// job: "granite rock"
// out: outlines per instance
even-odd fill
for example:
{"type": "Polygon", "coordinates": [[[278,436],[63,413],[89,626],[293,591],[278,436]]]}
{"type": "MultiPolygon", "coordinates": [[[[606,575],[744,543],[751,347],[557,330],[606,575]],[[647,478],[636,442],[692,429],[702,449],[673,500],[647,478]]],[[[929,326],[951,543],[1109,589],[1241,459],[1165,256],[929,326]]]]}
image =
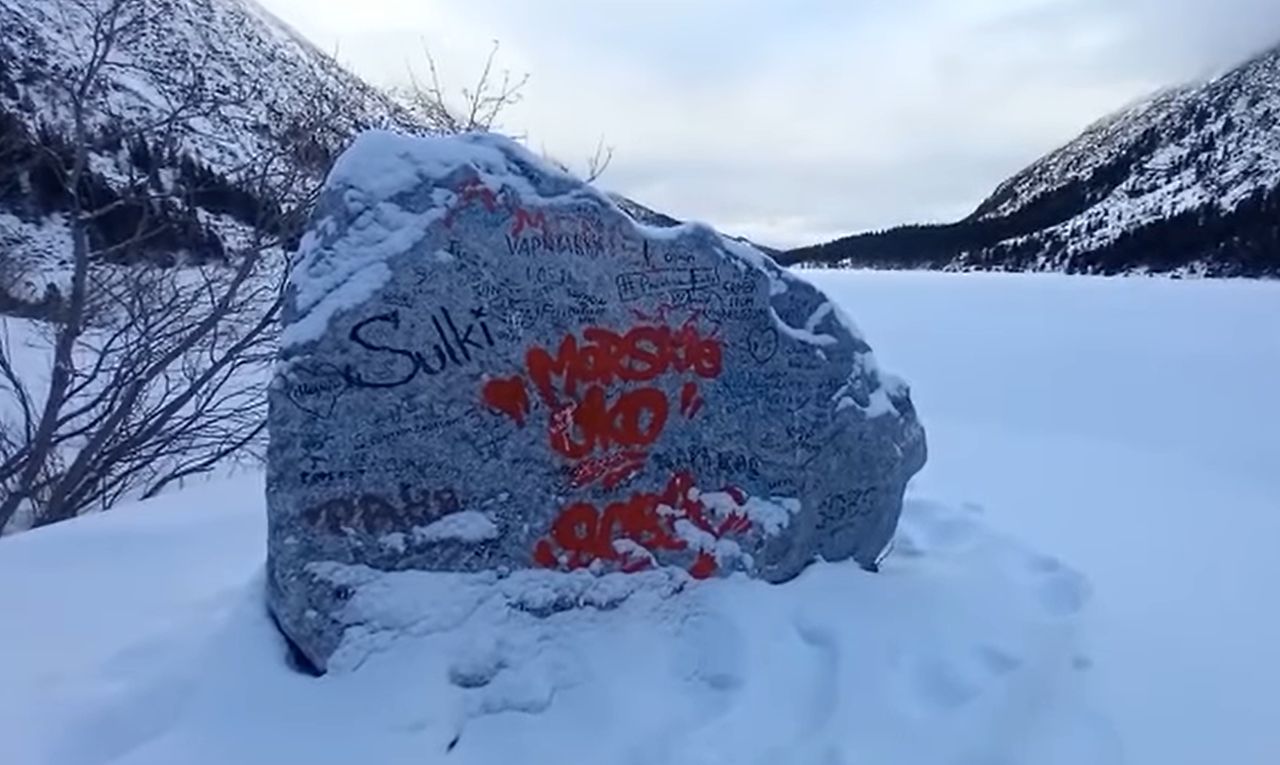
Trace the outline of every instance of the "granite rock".
{"type": "Polygon", "coordinates": [[[372,131],[361,136],[332,169],[292,271],[269,413],[269,604],[283,630],[318,667],[324,667],[349,624],[341,616],[356,587],[387,571],[470,572],[502,577],[526,568],[608,574],[661,568],[694,580],[738,570],[771,582],[786,581],[818,558],[874,565],[895,530],[906,482],[925,462],[925,440],[905,384],[877,368],[869,346],[841,310],[814,287],[751,247],[696,223],[656,229],[633,221],[604,194],[546,164],[509,139],[491,135],[419,139],[372,131]],[[323,573],[336,565],[367,573],[340,581],[323,573]]]}

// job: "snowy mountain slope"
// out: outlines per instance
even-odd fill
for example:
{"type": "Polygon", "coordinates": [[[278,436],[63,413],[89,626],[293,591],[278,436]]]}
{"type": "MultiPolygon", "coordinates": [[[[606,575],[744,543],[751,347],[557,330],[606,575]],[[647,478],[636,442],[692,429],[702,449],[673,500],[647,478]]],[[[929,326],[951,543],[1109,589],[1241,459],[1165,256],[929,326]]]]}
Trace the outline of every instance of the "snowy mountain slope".
{"type": "MultiPolygon", "coordinates": [[[[623,212],[637,222],[649,226],[660,228],[668,228],[680,225],[683,221],[678,220],[666,214],[652,209],[620,194],[609,192],[608,196],[619,208],[623,212]]],[[[746,243],[777,260],[783,253],[777,249],[763,245],[740,236],[726,235],[732,239],[746,243]]]]}
{"type": "MultiPolygon", "coordinates": [[[[340,149],[360,130],[382,127],[413,133],[426,132],[426,126],[388,95],[364,82],[251,0],[125,0],[125,13],[144,22],[120,37],[102,88],[90,94],[90,120],[94,143],[88,194],[109,201],[130,184],[146,184],[156,196],[169,197],[148,213],[162,230],[136,255],[157,262],[216,259],[268,219],[274,202],[244,176],[256,157],[282,155],[287,166],[319,181],[340,149]],[[175,123],[142,142],[130,133],[167,117],[193,92],[205,105],[183,110],[175,123]]],[[[85,60],[93,27],[92,8],[106,8],[109,0],[0,0],[0,243],[0,313],[41,315],[37,304],[58,281],[70,249],[64,194],[44,153],[49,149],[65,151],[71,120],[64,86],[85,60]]],[[[136,215],[108,217],[94,223],[97,235],[106,242],[132,234],[136,215]]],[[[674,225],[675,220],[618,195],[625,212],[653,225],[674,225]]]]}
{"type": "Polygon", "coordinates": [[[1002,184],[975,214],[982,219],[1009,215],[1074,181],[1088,181],[1129,153],[1129,176],[1099,202],[1099,206],[1130,206],[1132,215],[1175,212],[1197,202],[1211,200],[1227,210],[1255,191],[1280,184],[1280,45],[1214,80],[1168,90],[1092,126],[1076,140],[1040,160],[1002,184]],[[1186,172],[1173,172],[1182,165],[1186,172]]]}
{"type": "Polygon", "coordinates": [[[1157,93],[1119,112],[1108,115],[1087,128],[1079,137],[1052,152],[1000,184],[990,197],[983,202],[975,213],[978,218],[997,218],[1010,215],[1032,203],[1036,198],[1059,191],[1070,183],[1088,181],[1100,168],[1116,162],[1136,144],[1150,138],[1144,136],[1158,124],[1176,120],[1178,114],[1194,98],[1197,88],[1193,86],[1182,86],[1157,93]]]}
{"type": "Polygon", "coordinates": [[[609,198],[624,212],[633,219],[643,224],[663,228],[667,228],[680,225],[681,221],[647,207],[616,193],[608,193],[609,198]]]}
{"type": "MultiPolygon", "coordinates": [[[[127,0],[124,15],[139,20],[119,36],[101,87],[89,93],[89,125],[94,141],[89,192],[107,199],[130,184],[144,182],[168,199],[155,217],[173,234],[159,239],[150,250],[202,259],[217,257],[238,229],[260,225],[263,210],[275,202],[243,178],[245,167],[260,157],[278,155],[292,168],[318,179],[330,160],[353,133],[371,126],[421,130],[403,108],[350,73],[249,0],[127,0]],[[176,121],[141,138],[134,133],[177,114],[176,121]]],[[[64,150],[72,128],[66,86],[85,63],[94,27],[91,9],[106,7],[105,1],[0,0],[0,150],[8,149],[6,167],[0,169],[0,256],[8,289],[20,299],[36,300],[69,249],[64,204],[52,167],[40,157],[50,147],[64,150]]],[[[98,233],[110,241],[108,221],[98,233]]]]}
{"type": "MultiPolygon", "coordinates": [[[[390,124],[408,128],[416,127],[409,115],[388,97],[355,76],[250,0],[130,0],[125,7],[145,15],[145,23],[120,38],[116,58],[122,65],[105,70],[110,86],[92,95],[97,116],[103,121],[115,117],[131,127],[165,116],[173,104],[181,103],[189,72],[199,75],[201,90],[226,102],[217,112],[193,115],[172,135],[180,148],[191,152],[217,172],[228,172],[256,155],[296,137],[285,135],[291,116],[313,105],[316,96],[336,98],[343,108],[330,115],[335,132],[348,134],[367,127],[390,124]]],[[[25,119],[66,127],[66,103],[55,84],[66,79],[84,55],[94,20],[80,3],[39,0],[1,0],[0,19],[7,32],[0,44],[16,96],[8,100],[25,119]]]]}
{"type": "Polygon", "coordinates": [[[787,254],[791,262],[840,262],[897,267],[979,268],[1081,272],[1173,271],[1219,275],[1280,275],[1280,50],[1279,46],[1210,81],[1167,90],[1091,126],[1079,138],[1042,158],[1000,185],[967,219],[946,226],[916,226],[851,237],[787,254]]]}

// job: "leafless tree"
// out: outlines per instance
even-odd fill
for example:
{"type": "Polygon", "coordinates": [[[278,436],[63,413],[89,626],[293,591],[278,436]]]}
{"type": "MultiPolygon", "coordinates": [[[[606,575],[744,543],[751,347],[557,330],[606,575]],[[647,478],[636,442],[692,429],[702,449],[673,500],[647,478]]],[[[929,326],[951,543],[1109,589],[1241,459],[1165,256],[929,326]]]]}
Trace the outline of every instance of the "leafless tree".
{"type": "MultiPolygon", "coordinates": [[[[460,89],[454,93],[444,86],[436,61],[429,47],[424,44],[423,51],[427,72],[425,76],[419,75],[412,66],[408,67],[408,87],[393,88],[393,92],[432,133],[455,134],[470,132],[490,132],[500,127],[498,119],[521,101],[530,78],[528,74],[516,75],[505,69],[498,70],[496,62],[501,45],[494,40],[474,84],[460,89]]],[[[592,153],[586,160],[581,176],[588,182],[594,182],[605,172],[612,160],[614,151],[601,137],[592,153]]],[[[544,149],[542,153],[547,160],[568,172],[570,167],[552,156],[544,149]]]]}
{"type": "Polygon", "coordinates": [[[593,154],[587,158],[583,177],[586,182],[591,183],[601,177],[608,168],[612,161],[615,147],[606,145],[603,136],[598,141],[593,154]]]}
{"type": "MultiPolygon", "coordinates": [[[[235,459],[260,456],[266,420],[266,394],[287,270],[286,245],[311,209],[328,163],[349,137],[331,118],[348,107],[341,94],[320,84],[288,113],[274,115],[278,141],[224,175],[262,201],[263,218],[234,231],[221,258],[196,264],[174,260],[175,267],[161,267],[154,256],[167,234],[161,203],[200,192],[189,185],[159,184],[132,168],[108,202],[90,193],[103,116],[112,107],[104,95],[113,74],[124,70],[143,80],[163,83],[168,104],[147,118],[118,120],[124,139],[180,148],[195,119],[244,110],[247,102],[275,104],[254,82],[235,92],[207,86],[198,70],[151,71],[119,53],[122,44],[145,29],[149,0],[58,0],[68,27],[91,20],[75,66],[50,82],[64,120],[65,142],[38,146],[39,160],[54,170],[70,207],[65,216],[71,240],[67,274],[57,287],[56,304],[37,336],[0,317],[0,532],[17,516],[27,525],[46,525],[131,497],[146,496],[235,459]],[[94,235],[95,225],[124,208],[133,211],[131,231],[108,241],[94,235]]],[[[452,133],[494,129],[504,109],[518,102],[526,79],[495,70],[496,44],[474,86],[463,90],[457,108],[447,99],[431,56],[429,81],[416,81],[407,99],[425,132],[452,133]]],[[[600,144],[592,167],[602,170],[612,153],[600,144]]]]}
{"type": "MultiPolygon", "coordinates": [[[[193,193],[191,188],[157,189],[135,178],[126,179],[116,197],[104,203],[87,193],[96,120],[102,113],[100,94],[112,69],[137,65],[115,57],[119,44],[146,21],[146,4],[137,0],[61,0],[93,20],[79,63],[59,83],[70,138],[42,159],[58,173],[69,207],[66,218],[71,240],[70,273],[59,289],[55,312],[29,348],[20,343],[6,318],[0,337],[0,531],[22,510],[31,525],[42,525],[108,506],[124,496],[148,496],[185,477],[208,471],[226,459],[254,451],[265,426],[265,370],[273,352],[282,291],[284,242],[308,210],[318,186],[316,175],[303,170],[294,145],[257,156],[232,172],[238,186],[270,202],[270,218],[248,227],[220,261],[196,267],[165,268],[124,258],[163,233],[166,224],[153,214],[163,197],[193,193]],[[132,233],[109,243],[93,236],[93,224],[124,205],[138,213],[132,233]],[[30,356],[39,359],[40,373],[30,374],[30,356]]],[[[185,78],[167,91],[181,94],[156,118],[128,124],[129,136],[167,143],[191,116],[212,113],[252,94],[210,95],[198,73],[145,72],[147,76],[185,78]]],[[[306,133],[308,119],[323,120],[326,110],[304,109],[291,128],[306,133]]]]}
{"type": "MultiPolygon", "coordinates": [[[[587,183],[592,183],[602,176],[612,162],[614,147],[605,145],[603,136],[598,141],[593,153],[587,157],[578,176],[587,183]]],[[[552,154],[543,146],[541,153],[543,159],[567,173],[575,173],[571,166],[552,154]]]]}
{"type": "Polygon", "coordinates": [[[396,93],[415,116],[432,131],[444,134],[456,134],[468,132],[490,132],[498,126],[497,122],[502,113],[520,102],[529,79],[529,74],[515,76],[508,70],[497,71],[495,65],[500,43],[494,41],[474,85],[461,88],[455,96],[443,87],[435,59],[429,48],[424,45],[423,52],[427,65],[427,74],[425,78],[417,74],[410,66],[408,70],[409,87],[396,89],[396,93]]]}

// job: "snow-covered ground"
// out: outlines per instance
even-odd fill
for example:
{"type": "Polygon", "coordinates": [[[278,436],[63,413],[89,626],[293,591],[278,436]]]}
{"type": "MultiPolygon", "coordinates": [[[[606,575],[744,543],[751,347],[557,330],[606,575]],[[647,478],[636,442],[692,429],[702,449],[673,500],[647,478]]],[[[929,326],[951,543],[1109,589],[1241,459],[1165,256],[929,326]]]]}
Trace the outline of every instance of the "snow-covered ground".
{"type": "Polygon", "coordinates": [[[859,322],[885,366],[908,378],[930,440],[930,460],[915,486],[919,492],[982,504],[994,525],[1069,561],[1090,578],[1095,594],[1083,616],[1107,710],[1122,736],[1127,762],[1141,764],[1280,763],[1280,554],[1280,282],[1092,278],[1033,275],[842,272],[815,277],[859,322]]]}
{"type": "Polygon", "coordinates": [[[260,601],[264,533],[261,478],[249,476],[189,489],[136,507],[0,540],[0,763],[551,763],[961,763],[965,765],[1266,763],[1280,761],[1275,695],[1280,686],[1280,616],[1271,590],[1280,579],[1280,394],[1280,284],[1029,276],[808,271],[859,322],[885,366],[908,379],[930,439],[930,462],[911,489],[899,540],[878,576],[841,564],[816,565],[794,582],[774,587],[739,579],[700,583],[671,598],[643,593],[614,610],[537,616],[507,607],[530,593],[440,580],[437,594],[415,607],[393,589],[359,606],[383,624],[404,621],[402,636],[367,635],[346,654],[347,668],[317,680],[291,671],[260,601]]]}

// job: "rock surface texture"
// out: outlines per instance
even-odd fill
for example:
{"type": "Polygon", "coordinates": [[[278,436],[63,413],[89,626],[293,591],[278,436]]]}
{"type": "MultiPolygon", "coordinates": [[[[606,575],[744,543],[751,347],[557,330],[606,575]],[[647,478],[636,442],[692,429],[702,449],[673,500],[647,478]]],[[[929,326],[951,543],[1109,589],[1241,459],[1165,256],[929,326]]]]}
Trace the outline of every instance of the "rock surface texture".
{"type": "Polygon", "coordinates": [[[614,582],[604,594],[512,599],[517,607],[605,606],[630,590],[617,577],[674,585],[738,570],[771,582],[785,581],[817,558],[874,564],[895,530],[906,482],[925,462],[925,441],[904,383],[878,370],[870,349],[849,320],[822,293],[750,247],[695,224],[655,229],[636,223],[603,194],[547,165],[512,141],[491,135],[422,139],[372,131],[361,136],[334,166],[291,275],[281,353],[271,394],[269,470],[269,601],[279,624],[309,659],[322,669],[354,623],[347,615],[361,588],[375,586],[383,572],[436,572],[546,583],[566,577],[581,589],[584,576],[614,582]]]}

